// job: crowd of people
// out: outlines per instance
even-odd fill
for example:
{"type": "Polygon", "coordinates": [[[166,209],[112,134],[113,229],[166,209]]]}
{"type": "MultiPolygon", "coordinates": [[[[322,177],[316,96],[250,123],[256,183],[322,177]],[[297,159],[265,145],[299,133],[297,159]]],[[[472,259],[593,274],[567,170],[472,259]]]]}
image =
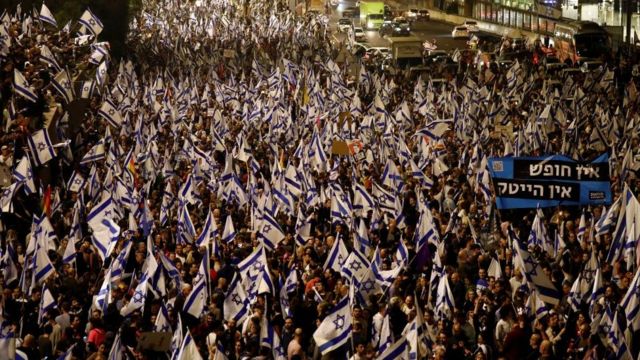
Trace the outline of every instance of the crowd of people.
{"type": "Polygon", "coordinates": [[[299,16],[284,1],[256,0],[149,1],[130,26],[127,59],[111,58],[109,44],[100,40],[101,20],[88,9],[77,22],[61,27],[44,4],[39,14],[12,9],[0,17],[0,105],[4,111],[0,128],[1,288],[0,358],[33,359],[308,359],[632,359],[639,353],[640,314],[638,231],[640,208],[637,195],[638,93],[629,70],[611,63],[589,72],[549,72],[529,61],[478,70],[468,66],[448,69],[444,83],[438,69],[418,77],[406,70],[371,70],[337,57],[326,16],[313,12],[299,16]],[[487,165],[490,157],[562,155],[588,162],[608,152],[613,204],[498,211],[487,165]]]}

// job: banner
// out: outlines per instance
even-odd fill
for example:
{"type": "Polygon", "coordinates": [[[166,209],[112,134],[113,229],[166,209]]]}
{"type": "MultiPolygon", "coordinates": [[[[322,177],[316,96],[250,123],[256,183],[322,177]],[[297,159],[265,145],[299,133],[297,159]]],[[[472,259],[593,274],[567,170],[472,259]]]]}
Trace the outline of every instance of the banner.
{"type": "Polygon", "coordinates": [[[609,172],[608,154],[604,154],[591,162],[580,162],[561,155],[555,155],[547,157],[513,157],[489,158],[489,168],[496,195],[496,201],[498,209],[549,207],[561,205],[599,205],[611,203],[611,188],[609,172]]]}

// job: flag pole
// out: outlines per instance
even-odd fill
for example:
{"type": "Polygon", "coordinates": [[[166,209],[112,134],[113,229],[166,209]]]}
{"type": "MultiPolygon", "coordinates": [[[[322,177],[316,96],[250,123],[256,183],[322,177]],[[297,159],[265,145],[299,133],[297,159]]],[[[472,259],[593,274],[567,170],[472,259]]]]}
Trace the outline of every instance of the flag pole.
{"type": "MultiPolygon", "coordinates": [[[[210,265],[211,255],[209,249],[210,248],[209,244],[212,240],[210,239],[208,244],[205,247],[205,252],[206,252],[205,256],[207,256],[207,263],[206,261],[207,266],[206,271],[207,269],[207,274],[205,274],[205,278],[207,283],[208,293],[208,298],[210,303],[211,301],[211,290],[210,269],[210,265]]],[[[213,222],[216,219],[212,219],[213,222]]]]}

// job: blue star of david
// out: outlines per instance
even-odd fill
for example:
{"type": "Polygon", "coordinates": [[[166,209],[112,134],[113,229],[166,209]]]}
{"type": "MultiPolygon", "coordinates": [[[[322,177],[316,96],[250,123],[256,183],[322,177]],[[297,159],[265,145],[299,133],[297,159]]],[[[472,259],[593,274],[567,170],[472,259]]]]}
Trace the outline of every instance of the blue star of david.
{"type": "Polygon", "coordinates": [[[138,303],[142,303],[144,300],[144,294],[142,293],[143,292],[139,290],[137,291],[136,291],[133,297],[134,302],[138,303]]]}
{"type": "Polygon", "coordinates": [[[94,19],[90,19],[89,22],[90,25],[96,25],[96,21],[94,19]]]}
{"type": "Polygon", "coordinates": [[[39,142],[37,145],[39,151],[41,151],[45,149],[46,148],[46,144],[42,142],[39,142]]]}
{"type": "Polygon", "coordinates": [[[341,254],[339,254],[337,258],[339,264],[341,267],[344,263],[346,259],[345,260],[341,254]]]}
{"type": "Polygon", "coordinates": [[[531,265],[531,267],[530,271],[526,272],[531,276],[535,276],[537,275],[536,266],[537,264],[535,260],[530,256],[525,260],[524,259],[524,263],[527,264],[531,265]]]}
{"type": "Polygon", "coordinates": [[[247,290],[248,295],[251,297],[253,297],[257,292],[256,283],[254,282],[252,282],[247,290]]]}
{"type": "Polygon", "coordinates": [[[89,87],[87,86],[86,85],[83,89],[83,92],[88,92],[89,91],[89,87]]]}
{"type": "Polygon", "coordinates": [[[253,269],[257,272],[261,271],[263,268],[263,264],[261,262],[258,262],[254,263],[252,267],[253,267],[253,269]]]}
{"type": "Polygon", "coordinates": [[[353,260],[350,264],[349,266],[352,270],[357,271],[361,269],[362,265],[359,261],[353,260]]]}
{"type": "Polygon", "coordinates": [[[269,233],[271,231],[272,227],[270,224],[265,224],[262,229],[263,234],[269,233]]]}
{"type": "Polygon", "coordinates": [[[115,114],[115,110],[113,109],[109,109],[108,113],[109,115],[113,115],[115,114]]]}
{"type": "MultiPolygon", "coordinates": [[[[253,275],[253,276],[249,274],[248,279],[249,277],[249,282],[251,283],[256,281],[260,275],[260,272],[256,273],[258,274],[253,275]]],[[[253,284],[249,285],[252,286],[253,286],[253,284]]]]}
{"type": "Polygon", "coordinates": [[[106,210],[104,213],[105,216],[110,216],[112,212],[110,211],[112,210],[106,210]]]}
{"type": "Polygon", "coordinates": [[[368,292],[372,291],[374,288],[374,282],[371,280],[366,280],[366,281],[362,283],[362,289],[368,292]]]}
{"type": "Polygon", "coordinates": [[[237,305],[243,304],[242,303],[242,301],[238,293],[233,293],[231,297],[231,300],[237,305]]]}
{"type": "Polygon", "coordinates": [[[66,89],[70,89],[70,85],[68,81],[63,81],[62,84],[63,88],[66,89]]]}
{"type": "Polygon", "coordinates": [[[165,323],[165,324],[161,327],[159,332],[166,332],[170,331],[170,329],[168,325],[168,324],[165,323]]]}
{"type": "Polygon", "coordinates": [[[345,324],[345,316],[343,315],[337,315],[337,318],[333,321],[336,330],[342,330],[345,324]]]}
{"type": "Polygon", "coordinates": [[[74,181],[75,184],[80,185],[82,182],[82,180],[78,178],[77,177],[74,181]]]}

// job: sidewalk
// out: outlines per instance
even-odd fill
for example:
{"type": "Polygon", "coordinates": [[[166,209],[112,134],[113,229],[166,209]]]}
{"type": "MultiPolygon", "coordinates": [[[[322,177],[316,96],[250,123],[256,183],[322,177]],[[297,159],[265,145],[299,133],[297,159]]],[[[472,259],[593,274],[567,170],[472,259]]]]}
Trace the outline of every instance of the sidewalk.
{"type": "Polygon", "coordinates": [[[399,2],[400,1],[390,0],[385,0],[385,3],[388,5],[393,9],[403,10],[407,10],[411,8],[426,8],[427,1],[425,0],[411,0],[399,2]]]}

